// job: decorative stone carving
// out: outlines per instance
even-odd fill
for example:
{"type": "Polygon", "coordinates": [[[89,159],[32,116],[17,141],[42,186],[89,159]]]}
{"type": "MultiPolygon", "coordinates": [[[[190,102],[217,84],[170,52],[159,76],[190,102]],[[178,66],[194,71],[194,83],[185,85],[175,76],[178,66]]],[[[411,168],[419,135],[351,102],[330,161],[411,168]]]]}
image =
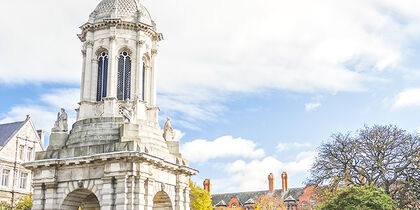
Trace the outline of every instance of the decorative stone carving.
{"type": "Polygon", "coordinates": [[[166,122],[164,126],[164,132],[163,136],[166,141],[173,141],[173,140],[175,136],[175,131],[173,129],[170,121],[172,120],[168,117],[166,122]]]}
{"type": "Polygon", "coordinates": [[[67,133],[68,131],[68,124],[67,119],[68,121],[68,116],[64,108],[61,108],[61,112],[59,113],[58,113],[56,122],[55,123],[53,129],[52,127],[52,132],[63,132],[67,133]]]}
{"type": "Polygon", "coordinates": [[[134,117],[135,106],[135,102],[128,100],[126,102],[119,105],[119,112],[124,118],[126,122],[132,122],[132,121],[134,117]]]}

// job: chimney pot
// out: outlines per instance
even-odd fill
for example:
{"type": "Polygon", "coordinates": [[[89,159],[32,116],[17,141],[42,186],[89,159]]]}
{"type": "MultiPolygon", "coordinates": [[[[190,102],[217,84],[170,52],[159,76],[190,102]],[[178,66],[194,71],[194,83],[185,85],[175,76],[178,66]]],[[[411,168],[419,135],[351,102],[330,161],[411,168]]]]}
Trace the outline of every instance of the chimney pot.
{"type": "Polygon", "coordinates": [[[203,181],[204,190],[210,194],[211,194],[211,180],[209,179],[205,179],[204,183],[203,181]]]}
{"type": "Polygon", "coordinates": [[[283,172],[281,176],[282,178],[282,188],[283,192],[289,191],[288,190],[288,177],[286,172],[283,172]]]}
{"type": "Polygon", "coordinates": [[[273,173],[270,173],[268,177],[269,185],[269,192],[272,194],[274,191],[274,177],[273,173]]]}

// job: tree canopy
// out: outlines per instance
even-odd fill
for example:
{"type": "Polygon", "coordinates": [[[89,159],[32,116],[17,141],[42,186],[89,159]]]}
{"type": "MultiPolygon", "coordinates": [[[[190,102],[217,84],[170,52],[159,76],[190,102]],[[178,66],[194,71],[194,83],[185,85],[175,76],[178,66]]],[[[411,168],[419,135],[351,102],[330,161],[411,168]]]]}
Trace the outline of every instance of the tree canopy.
{"type": "Polygon", "coordinates": [[[190,208],[193,210],[211,210],[213,209],[211,204],[212,202],[210,193],[206,191],[202,188],[198,186],[195,184],[190,180],[190,189],[191,187],[190,194],[190,208]]]}
{"type": "Polygon", "coordinates": [[[391,210],[395,208],[395,203],[382,189],[369,185],[363,186],[350,186],[341,188],[335,192],[329,192],[324,195],[327,199],[319,206],[318,210],[361,210],[368,209],[387,210],[391,210]]]}
{"type": "Polygon", "coordinates": [[[318,151],[318,155],[311,170],[311,177],[308,183],[322,185],[326,184],[336,188],[343,184],[350,185],[373,185],[381,188],[390,196],[397,201],[399,207],[418,207],[420,198],[420,174],[419,170],[420,158],[420,138],[419,134],[411,134],[401,129],[391,125],[385,126],[377,126],[370,127],[366,126],[355,133],[350,133],[344,134],[340,133],[332,135],[331,140],[322,144],[318,151]]]}

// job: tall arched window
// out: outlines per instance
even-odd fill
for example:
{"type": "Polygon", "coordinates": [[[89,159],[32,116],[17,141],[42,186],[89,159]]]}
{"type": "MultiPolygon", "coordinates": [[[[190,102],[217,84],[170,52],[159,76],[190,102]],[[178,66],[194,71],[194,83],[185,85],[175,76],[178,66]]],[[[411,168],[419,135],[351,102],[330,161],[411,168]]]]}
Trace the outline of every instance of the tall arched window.
{"type": "Polygon", "coordinates": [[[131,58],[129,54],[125,51],[124,51],[120,53],[120,55],[118,65],[118,77],[117,92],[117,96],[118,100],[125,100],[130,99],[131,81],[131,58]]]}
{"type": "Polygon", "coordinates": [[[106,97],[107,93],[107,85],[108,65],[108,54],[107,52],[103,52],[99,55],[98,60],[98,69],[97,96],[97,101],[102,101],[103,98],[106,97]]]}
{"type": "Polygon", "coordinates": [[[145,79],[146,73],[146,63],[144,57],[142,60],[142,99],[144,102],[145,98],[145,89],[146,85],[145,87],[146,77],[145,79]]]}

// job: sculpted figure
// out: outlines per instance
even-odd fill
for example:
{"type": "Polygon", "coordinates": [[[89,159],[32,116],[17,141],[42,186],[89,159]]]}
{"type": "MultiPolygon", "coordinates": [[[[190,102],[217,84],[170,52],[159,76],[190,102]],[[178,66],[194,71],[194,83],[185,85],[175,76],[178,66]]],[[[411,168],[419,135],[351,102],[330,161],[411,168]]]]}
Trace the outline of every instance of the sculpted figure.
{"type": "Polygon", "coordinates": [[[120,105],[120,109],[119,110],[120,114],[124,117],[127,122],[131,122],[133,118],[134,111],[134,107],[132,102],[131,101],[127,101],[126,103],[120,105]]]}
{"type": "Polygon", "coordinates": [[[60,113],[58,113],[57,118],[57,119],[52,130],[52,132],[68,132],[68,116],[64,109],[62,108],[60,113]]]}
{"type": "Polygon", "coordinates": [[[170,122],[172,120],[168,117],[166,122],[164,126],[164,132],[163,136],[166,141],[172,141],[174,139],[175,135],[175,133],[170,122]]]}

